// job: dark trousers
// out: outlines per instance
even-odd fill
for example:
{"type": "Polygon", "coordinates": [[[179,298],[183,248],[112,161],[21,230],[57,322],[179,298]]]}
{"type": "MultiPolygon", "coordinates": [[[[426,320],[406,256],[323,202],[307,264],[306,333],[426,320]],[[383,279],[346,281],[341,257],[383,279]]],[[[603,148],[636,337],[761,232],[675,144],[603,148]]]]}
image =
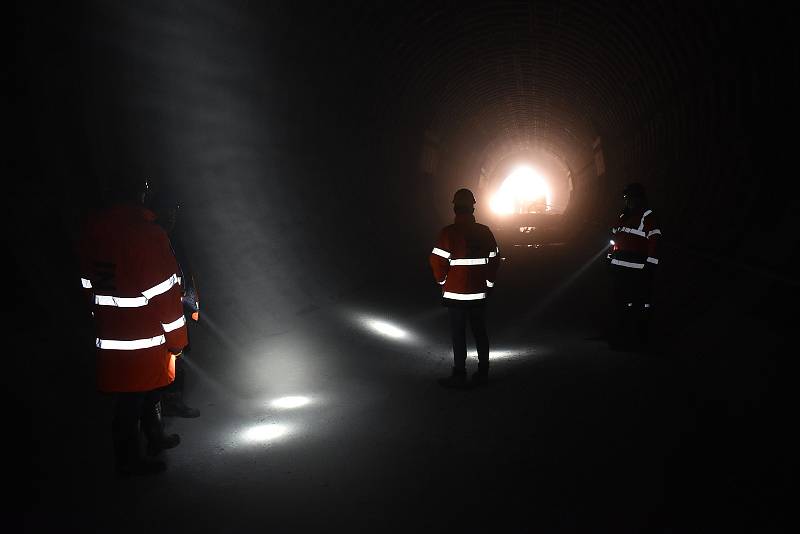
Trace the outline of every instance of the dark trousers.
{"type": "Polygon", "coordinates": [[[627,347],[646,344],[649,336],[649,325],[653,309],[652,300],[654,273],[653,268],[637,269],[618,266],[611,266],[612,276],[614,315],[615,320],[610,338],[612,345],[627,347]]]}
{"type": "Polygon", "coordinates": [[[136,461],[139,453],[138,446],[140,428],[149,440],[158,433],[160,421],[160,407],[161,389],[151,391],[145,392],[116,393],[112,429],[114,441],[116,462],[124,464],[136,461]]]}
{"type": "Polygon", "coordinates": [[[454,369],[465,370],[467,353],[466,344],[466,325],[468,320],[476,343],[479,362],[479,369],[488,369],[489,359],[489,341],[485,321],[485,307],[449,307],[451,333],[454,358],[454,369]]]}

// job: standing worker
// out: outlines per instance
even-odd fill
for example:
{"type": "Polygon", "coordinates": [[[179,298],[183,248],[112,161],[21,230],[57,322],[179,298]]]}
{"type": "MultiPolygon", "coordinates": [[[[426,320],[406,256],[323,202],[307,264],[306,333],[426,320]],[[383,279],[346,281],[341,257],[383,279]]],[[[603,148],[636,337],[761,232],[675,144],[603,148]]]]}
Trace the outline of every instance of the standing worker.
{"type": "Polygon", "coordinates": [[[466,324],[469,320],[476,343],[478,355],[478,369],[472,376],[472,385],[485,385],[488,379],[489,359],[489,342],[485,321],[485,308],[487,299],[494,285],[499,263],[499,250],[493,234],[487,226],[475,222],[474,212],[475,198],[469,189],[459,189],[452,198],[456,221],[442,230],[429,258],[435,281],[442,286],[442,302],[449,310],[454,360],[451,376],[440,380],[440,384],[446,387],[466,387],[466,324]]]}
{"type": "MultiPolygon", "coordinates": [[[[151,192],[147,196],[145,204],[156,214],[156,222],[166,231],[172,245],[177,264],[177,274],[181,282],[182,300],[185,315],[195,323],[199,322],[199,299],[194,277],[180,239],[176,238],[176,228],[180,206],[178,196],[165,184],[160,184],[156,187],[151,187],[151,192]]],[[[187,345],[184,349],[184,355],[176,360],[175,380],[162,391],[162,414],[167,417],[195,418],[200,416],[200,410],[186,405],[184,397],[186,370],[185,358],[191,349],[191,345],[188,341],[188,328],[187,331],[187,345]]]]}
{"type": "Polygon", "coordinates": [[[644,187],[638,183],[631,183],[623,189],[624,208],[612,231],[612,246],[610,256],[616,325],[609,339],[610,346],[615,349],[627,350],[646,347],[648,339],[649,324],[652,312],[652,295],[656,268],[659,262],[658,245],[661,234],[660,225],[656,216],[648,206],[647,198],[644,187]]]}
{"type": "Polygon", "coordinates": [[[165,470],[165,463],[152,458],[163,450],[177,446],[181,440],[177,434],[165,435],[160,410],[160,389],[174,381],[176,360],[188,342],[176,262],[166,232],[155,223],[156,215],[143,206],[147,185],[143,178],[125,176],[115,187],[111,205],[90,217],[83,229],[79,244],[80,276],[92,309],[96,338],[96,359],[98,388],[102,392],[112,394],[115,398],[112,432],[117,473],[121,476],[153,474],[165,470]],[[140,428],[147,440],[147,457],[141,454],[139,442],[140,428]]]}

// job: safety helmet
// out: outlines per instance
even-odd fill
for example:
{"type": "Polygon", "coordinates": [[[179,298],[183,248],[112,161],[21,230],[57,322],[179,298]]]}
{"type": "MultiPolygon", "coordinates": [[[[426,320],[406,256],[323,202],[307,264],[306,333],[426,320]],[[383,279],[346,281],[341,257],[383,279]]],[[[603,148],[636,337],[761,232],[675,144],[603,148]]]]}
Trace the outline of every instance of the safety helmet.
{"type": "Polygon", "coordinates": [[[623,190],[623,197],[633,197],[641,199],[645,199],[646,195],[645,190],[643,185],[637,182],[635,182],[627,185],[623,190]]]}
{"type": "Polygon", "coordinates": [[[463,188],[456,191],[453,198],[452,203],[457,206],[464,206],[469,207],[473,206],[476,202],[473,193],[469,189],[463,188]]]}

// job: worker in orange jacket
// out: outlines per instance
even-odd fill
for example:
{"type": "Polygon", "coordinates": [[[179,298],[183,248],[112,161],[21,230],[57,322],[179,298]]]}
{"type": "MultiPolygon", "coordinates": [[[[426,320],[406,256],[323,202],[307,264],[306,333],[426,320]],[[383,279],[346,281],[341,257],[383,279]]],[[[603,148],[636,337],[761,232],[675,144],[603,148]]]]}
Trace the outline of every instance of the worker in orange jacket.
{"type": "Polygon", "coordinates": [[[616,322],[609,340],[611,348],[624,350],[644,348],[648,342],[649,326],[653,309],[652,297],[656,269],[659,264],[659,243],[662,234],[660,222],[653,210],[649,208],[645,188],[639,183],[630,183],[623,190],[624,206],[622,212],[612,228],[611,252],[608,254],[612,276],[616,322]]]}
{"type": "Polygon", "coordinates": [[[449,310],[454,361],[451,376],[439,380],[442,385],[448,387],[466,387],[466,323],[469,321],[476,343],[478,355],[478,370],[472,375],[472,385],[485,385],[488,379],[489,361],[489,342],[485,321],[485,305],[494,285],[499,263],[499,249],[490,228],[475,221],[474,213],[475,197],[469,189],[459,189],[452,198],[456,221],[441,231],[429,258],[435,281],[442,287],[442,302],[449,310]]]}
{"type": "Polygon", "coordinates": [[[177,434],[165,435],[160,411],[160,389],[174,381],[176,360],[187,343],[186,323],[183,312],[177,264],[165,231],[155,223],[156,214],[142,206],[146,192],[146,181],[122,178],[115,187],[111,205],[90,216],[82,231],[78,249],[81,282],[91,307],[95,330],[97,380],[99,391],[115,395],[115,404],[112,430],[117,473],[122,476],[158,473],[164,470],[166,464],[153,458],[163,450],[177,446],[180,440],[177,434]],[[140,455],[139,438],[140,427],[147,440],[147,457],[140,455]]]}

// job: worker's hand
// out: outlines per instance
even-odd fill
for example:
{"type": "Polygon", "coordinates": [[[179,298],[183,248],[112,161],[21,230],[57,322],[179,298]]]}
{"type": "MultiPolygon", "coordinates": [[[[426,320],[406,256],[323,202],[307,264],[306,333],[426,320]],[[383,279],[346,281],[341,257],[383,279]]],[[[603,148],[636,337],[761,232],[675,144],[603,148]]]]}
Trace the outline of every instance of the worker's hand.
{"type": "Polygon", "coordinates": [[[181,349],[169,349],[170,354],[171,354],[177,359],[181,357],[183,353],[183,350],[181,349]]]}

